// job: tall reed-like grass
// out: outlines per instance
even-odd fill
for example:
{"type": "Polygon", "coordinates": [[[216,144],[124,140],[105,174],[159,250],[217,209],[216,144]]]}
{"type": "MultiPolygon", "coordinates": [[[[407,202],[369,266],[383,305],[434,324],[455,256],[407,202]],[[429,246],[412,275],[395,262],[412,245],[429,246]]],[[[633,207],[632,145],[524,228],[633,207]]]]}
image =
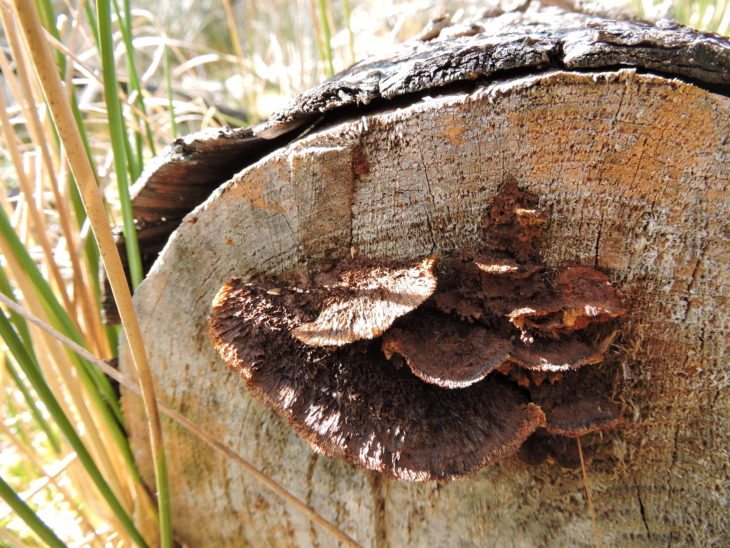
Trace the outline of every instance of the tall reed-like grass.
{"type": "MultiPolygon", "coordinates": [[[[154,5],[121,0],[1,0],[0,78],[0,253],[0,508],[0,545],[171,545],[173,538],[164,455],[152,383],[116,253],[110,246],[110,226],[121,226],[126,238],[132,288],[143,278],[130,208],[130,187],[151,157],[178,135],[213,125],[250,123],[262,119],[289,97],[370,53],[386,53],[392,44],[417,32],[430,16],[447,9],[459,16],[477,12],[481,2],[352,0],[247,0],[162,0],[154,5]],[[144,485],[127,440],[117,382],[142,396],[146,403],[157,478],[154,489],[144,485]],[[104,361],[116,356],[118,332],[101,322],[99,272],[102,263],[108,268],[138,367],[138,379],[124,379],[104,361]]],[[[159,409],[244,468],[265,488],[284,499],[347,545],[353,541],[278,485],[172,409],[159,409]]],[[[729,1],[677,0],[675,15],[694,26],[726,34],[730,26],[729,1]]],[[[650,15],[656,11],[654,0],[633,0],[634,8],[650,15]]]]}

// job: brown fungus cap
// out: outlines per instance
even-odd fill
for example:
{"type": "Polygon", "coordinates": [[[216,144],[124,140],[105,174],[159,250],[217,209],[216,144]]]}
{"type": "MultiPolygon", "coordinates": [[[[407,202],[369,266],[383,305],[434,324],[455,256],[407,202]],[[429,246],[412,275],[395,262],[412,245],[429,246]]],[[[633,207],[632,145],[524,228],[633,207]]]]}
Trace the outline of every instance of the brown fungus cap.
{"type": "Polygon", "coordinates": [[[544,270],[544,266],[532,263],[520,263],[511,258],[496,254],[491,255],[462,253],[458,252],[446,262],[446,275],[444,279],[439,278],[439,289],[434,296],[434,301],[438,309],[447,314],[453,314],[462,319],[469,321],[475,321],[492,317],[502,317],[525,304],[544,299],[549,290],[541,276],[536,275],[544,270]]]}
{"type": "Polygon", "coordinates": [[[577,266],[567,268],[558,275],[556,283],[565,304],[563,308],[563,324],[566,329],[583,329],[591,323],[604,322],[623,315],[626,311],[619,300],[607,276],[603,273],[588,267],[577,266]]]}
{"type": "Polygon", "coordinates": [[[536,339],[531,342],[525,342],[521,341],[515,342],[510,353],[510,360],[520,366],[531,370],[549,372],[569,371],[587,365],[600,363],[604,360],[603,350],[575,339],[558,340],[536,339]]]}
{"type": "Polygon", "coordinates": [[[296,326],[293,330],[294,336],[302,342],[310,346],[342,346],[358,340],[373,339],[383,334],[396,319],[420,306],[436,290],[436,279],[433,268],[437,260],[435,256],[405,266],[395,267],[376,266],[353,269],[342,273],[340,285],[331,288],[316,320],[296,326]]]}
{"type": "MultiPolygon", "coordinates": [[[[545,429],[540,428],[525,441],[518,452],[518,457],[528,465],[538,465],[544,462],[556,462],[560,467],[576,469],[580,467],[580,458],[575,438],[549,434],[545,429]]],[[[585,459],[591,458],[592,449],[590,446],[584,446],[583,451],[585,459]]]]}
{"type": "Polygon", "coordinates": [[[536,196],[520,189],[515,180],[508,180],[503,185],[500,192],[494,199],[488,212],[482,221],[482,225],[485,235],[485,244],[488,249],[498,252],[508,252],[521,263],[538,257],[542,233],[548,217],[537,209],[538,201],[536,196]]]}
{"type": "Polygon", "coordinates": [[[556,338],[585,328],[592,324],[603,323],[623,315],[626,311],[620,302],[606,275],[590,267],[577,266],[567,268],[559,273],[555,282],[558,294],[551,298],[547,298],[513,310],[507,315],[514,326],[524,332],[532,331],[556,338]]]}
{"type": "Polygon", "coordinates": [[[543,383],[538,386],[530,386],[531,399],[545,411],[547,422],[546,428],[549,433],[571,437],[578,437],[592,432],[609,430],[617,426],[622,420],[618,408],[610,399],[609,388],[596,370],[592,368],[566,375],[559,383],[543,383]]]}
{"type": "Polygon", "coordinates": [[[229,367],[239,372],[255,396],[287,418],[296,431],[319,451],[402,480],[421,481],[452,478],[471,473],[496,460],[515,453],[523,442],[545,420],[542,411],[529,401],[525,393],[500,376],[494,375],[462,390],[447,390],[422,381],[405,368],[395,368],[383,355],[377,342],[361,341],[342,348],[325,348],[308,346],[292,335],[292,330],[313,314],[299,294],[287,289],[274,291],[233,279],[221,289],[215,299],[209,321],[210,334],[214,345],[229,367]]]}
{"type": "Polygon", "coordinates": [[[440,314],[416,313],[404,319],[397,327],[388,331],[384,337],[382,348],[385,355],[389,360],[396,353],[402,356],[414,374],[426,382],[449,388],[463,388],[478,382],[502,364],[507,358],[512,346],[511,342],[491,332],[484,327],[465,323],[440,314]]]}

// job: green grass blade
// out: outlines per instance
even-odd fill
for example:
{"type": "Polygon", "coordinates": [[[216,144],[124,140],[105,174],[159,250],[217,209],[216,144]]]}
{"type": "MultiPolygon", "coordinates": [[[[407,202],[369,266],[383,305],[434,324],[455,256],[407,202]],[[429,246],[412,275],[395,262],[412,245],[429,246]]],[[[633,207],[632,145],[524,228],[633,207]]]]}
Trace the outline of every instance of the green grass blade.
{"type": "Polygon", "coordinates": [[[323,45],[323,51],[327,65],[328,77],[332,77],[334,73],[333,57],[331,43],[331,31],[330,29],[326,11],[326,0],[318,0],[318,8],[320,23],[322,28],[324,44],[323,45]]]}
{"type": "Polygon", "coordinates": [[[127,157],[126,150],[129,145],[127,138],[120,101],[118,95],[118,83],[116,73],[112,35],[110,0],[96,0],[97,14],[98,40],[102,63],[105,102],[106,104],[119,197],[130,277],[133,289],[137,287],[143,278],[143,273],[136,231],[133,218],[129,190],[129,180],[127,176],[127,157]]]}
{"type": "MultiPolygon", "coordinates": [[[[134,52],[131,6],[129,0],[124,0],[124,10],[123,17],[118,2],[114,0],[114,6],[125,47],[128,82],[128,95],[135,95],[134,104],[145,117],[146,115],[146,108],[139,79],[134,52]]],[[[135,138],[138,172],[132,176],[133,180],[137,179],[141,173],[144,163],[142,134],[137,130],[140,120],[136,113],[132,113],[136,123],[135,132],[135,138]]],[[[144,127],[148,146],[152,155],[156,155],[155,142],[151,127],[146,119],[141,120],[144,127]]]]}
{"type": "MultiPolygon", "coordinates": [[[[32,351],[33,347],[32,339],[26,321],[18,314],[10,310],[10,317],[12,322],[27,348],[32,351]]],[[[0,293],[17,302],[12,286],[3,268],[0,266],[0,293]]]]}
{"type": "MultiPolygon", "coordinates": [[[[138,82],[132,75],[136,75],[134,68],[134,58],[131,40],[131,33],[130,24],[121,14],[117,0],[113,0],[114,8],[117,19],[118,26],[121,32],[125,48],[125,57],[127,68],[127,96],[135,96],[135,103],[139,108],[140,91],[138,82]]],[[[132,131],[132,140],[125,139],[127,158],[129,168],[130,180],[135,182],[141,173],[143,162],[143,145],[142,136],[138,129],[140,124],[140,120],[134,109],[131,109],[131,114],[135,126],[128,129],[132,131]]]]}
{"type": "Polygon", "coordinates": [[[50,425],[36,404],[36,402],[19,373],[12,364],[10,360],[6,358],[5,363],[7,371],[21,393],[36,423],[45,434],[52,448],[56,455],[60,455],[61,451],[60,441],[50,425]]]}
{"type": "Polygon", "coordinates": [[[93,10],[93,2],[89,1],[83,1],[83,7],[85,16],[91,30],[91,34],[96,42],[97,50],[99,47],[99,35],[98,26],[95,14],[93,10]]]}
{"type": "MultiPolygon", "coordinates": [[[[135,122],[135,127],[125,129],[125,134],[130,129],[132,132],[132,140],[125,138],[124,140],[126,159],[131,183],[136,180],[140,174],[143,161],[142,154],[142,144],[141,137],[136,128],[139,123],[138,117],[132,110],[132,117],[135,122]]],[[[130,61],[131,55],[131,39],[125,18],[122,17],[117,0],[113,0],[113,5],[118,27],[120,29],[125,47],[125,58],[127,65],[127,96],[135,92],[133,86],[130,76],[130,66],[134,63],[130,61]]],[[[120,101],[120,108],[123,106],[120,101]]]]}
{"type": "MultiPolygon", "coordinates": [[[[130,139],[124,137],[123,142],[125,149],[125,157],[129,175],[129,186],[133,183],[141,172],[141,160],[139,163],[136,154],[136,147],[134,151],[130,139]]],[[[136,145],[138,133],[137,132],[133,130],[133,140],[136,145]]],[[[122,108],[122,104],[120,101],[120,108],[122,108]]],[[[125,128],[125,135],[127,134],[127,130],[125,128]]]]}
{"type": "Polygon", "coordinates": [[[169,115],[170,117],[171,131],[175,140],[178,135],[177,125],[176,121],[173,97],[173,88],[171,78],[171,73],[169,59],[169,49],[166,44],[163,56],[163,71],[165,82],[167,95],[169,115]]]}
{"type": "Polygon", "coordinates": [[[0,475],[0,496],[5,502],[28,526],[39,538],[49,546],[53,548],[62,548],[66,546],[55,534],[15,492],[5,481],[0,475]]]}
{"type": "Polygon", "coordinates": [[[38,365],[34,363],[4,312],[0,308],[0,336],[4,339],[5,343],[57,425],[59,429],[77,454],[78,458],[123,527],[136,543],[142,546],[146,545],[144,540],[135,527],[132,520],[114,494],[66,415],[41,374],[38,365]]]}
{"type": "MultiPolygon", "coordinates": [[[[0,207],[0,233],[14,256],[38,293],[53,325],[60,331],[79,344],[83,346],[84,342],[65,310],[59,302],[48,284],[39,271],[34,262],[18,237],[4,210],[0,207]]],[[[107,405],[102,405],[100,409],[103,413],[105,406],[113,413],[117,421],[123,424],[123,416],[119,407],[116,396],[107,378],[85,361],[78,359],[74,354],[70,353],[70,357],[77,366],[82,381],[89,379],[96,386],[96,390],[91,390],[92,394],[97,393],[103,395],[107,405]]]]}

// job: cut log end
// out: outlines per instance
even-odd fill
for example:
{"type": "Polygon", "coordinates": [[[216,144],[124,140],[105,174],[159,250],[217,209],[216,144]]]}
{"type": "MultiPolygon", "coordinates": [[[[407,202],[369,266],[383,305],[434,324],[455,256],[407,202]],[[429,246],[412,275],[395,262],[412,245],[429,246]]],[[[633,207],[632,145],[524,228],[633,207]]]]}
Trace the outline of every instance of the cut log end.
{"type": "MultiPolygon", "coordinates": [[[[510,74],[512,79],[442,93],[390,111],[381,101],[375,110],[336,121],[245,168],[179,226],[151,274],[137,290],[135,301],[160,397],[230,446],[363,544],[375,544],[374,519],[382,520],[390,544],[494,543],[507,537],[524,544],[592,543],[590,519],[573,504],[583,485],[557,466],[526,467],[512,460],[439,488],[389,481],[376,494],[365,472],[332,459],[311,459],[311,452],[289,426],[248,394],[247,379],[227,374],[222,360],[209,343],[206,321],[215,293],[234,275],[247,283],[279,277],[288,271],[352,257],[397,262],[477,247],[483,235],[480,222],[502,185],[511,178],[536,196],[548,218],[539,252],[549,273],[574,264],[604,272],[631,313],[621,325],[620,359],[607,364],[609,387],[631,418],[619,436],[592,447],[591,485],[602,514],[614,516],[600,528],[615,543],[655,541],[710,545],[728,525],[726,508],[712,494],[725,472],[730,433],[724,426],[730,422],[719,384],[728,342],[720,326],[728,325],[724,265],[730,252],[727,241],[730,101],[724,94],[729,65],[725,40],[646,26],[637,34],[578,25],[562,43],[562,65],[594,71],[526,73],[554,52],[551,32],[509,39],[510,48],[528,47],[527,64],[518,72],[499,72],[516,66],[499,62],[499,36],[460,38],[454,49],[476,65],[476,78],[510,74]],[[717,65],[703,85],[703,70],[683,54],[697,51],[717,65]],[[667,78],[663,68],[685,58],[689,83],[667,78]],[[589,63],[598,57],[605,63],[639,68],[618,71],[589,63]],[[649,35],[652,39],[621,46],[627,39],[649,35]]],[[[170,471],[179,483],[172,495],[178,536],[188,544],[217,543],[281,544],[327,542],[294,512],[266,494],[237,467],[182,430],[165,425],[170,471]]],[[[554,373],[512,365],[524,379],[517,389],[497,371],[466,388],[439,388],[413,375],[404,357],[400,370],[384,358],[377,365],[448,395],[444,401],[466,415],[470,426],[457,431],[470,449],[477,446],[480,413],[491,414],[491,404],[468,400],[473,416],[456,394],[500,385],[528,407],[519,420],[504,425],[506,435],[518,440],[534,429],[530,400],[541,398],[546,408],[570,400],[547,392],[567,379],[551,383],[554,373]]],[[[546,413],[544,425],[520,444],[531,459],[575,463],[572,435],[612,422],[601,403],[598,417],[574,420],[580,410],[546,413]]],[[[399,471],[383,449],[365,439],[321,438],[320,432],[337,434],[336,410],[319,401],[321,408],[308,407],[309,435],[326,453],[399,471]]],[[[587,316],[615,321],[604,301],[591,310],[566,308],[541,316],[525,316],[524,331],[544,343],[576,334],[555,321],[578,327],[587,316]]],[[[432,309],[475,327],[487,315],[514,311],[485,291],[488,307],[467,306],[457,290],[434,302],[432,309]]],[[[379,90],[375,101],[387,100],[389,71],[368,71],[365,63],[318,94],[313,108],[345,101],[336,87],[362,77],[362,89],[379,90]]],[[[143,409],[132,394],[125,394],[124,405],[134,451],[146,480],[153,484],[143,409]]],[[[250,368],[276,406],[286,407],[289,386],[250,368]]],[[[491,276],[497,289],[505,284],[500,267],[511,268],[507,261],[490,265],[471,257],[477,281],[491,276]]],[[[461,471],[501,455],[469,452],[469,458],[451,455],[461,471]]],[[[433,452],[411,452],[405,470],[421,470],[433,452]]],[[[400,92],[425,81],[420,64],[414,78],[392,82],[400,92]]],[[[534,291],[532,275],[508,282],[518,291],[534,291]]],[[[449,67],[433,70],[440,85],[455,81],[449,67]]],[[[273,349],[247,349],[256,364],[273,349]]],[[[122,347],[119,367],[131,375],[131,361],[122,347]]],[[[292,337],[303,353],[323,352],[292,337]]],[[[371,95],[355,91],[345,100],[352,104],[371,95]]],[[[449,424],[456,421],[446,405],[438,408],[449,424]]],[[[360,409],[376,417],[392,411],[384,404],[382,410],[360,409]]],[[[301,322],[313,322],[322,309],[314,309],[301,322]]],[[[559,293],[553,278],[545,283],[559,293]]],[[[422,47],[436,47],[439,37],[422,47]]]]}

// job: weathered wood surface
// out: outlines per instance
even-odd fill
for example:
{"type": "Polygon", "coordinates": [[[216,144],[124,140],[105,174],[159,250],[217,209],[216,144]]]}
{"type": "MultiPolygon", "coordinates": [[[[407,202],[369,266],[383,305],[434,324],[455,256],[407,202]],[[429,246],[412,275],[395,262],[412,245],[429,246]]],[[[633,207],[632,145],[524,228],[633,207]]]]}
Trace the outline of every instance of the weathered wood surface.
{"type": "MultiPolygon", "coordinates": [[[[543,257],[549,265],[587,264],[606,271],[632,310],[622,329],[611,367],[615,368],[617,397],[630,421],[627,429],[611,434],[588,468],[602,539],[605,545],[728,544],[728,460],[730,409],[727,386],[728,294],[730,134],[730,99],[697,86],[631,70],[584,74],[558,71],[524,75],[340,122],[294,142],[245,169],[184,219],[135,297],[160,398],[254,463],[360,542],[368,546],[498,544],[549,546],[592,544],[593,536],[579,473],[548,464],[530,468],[512,459],[446,485],[392,482],[315,454],[278,418],[248,395],[241,380],[227,370],[208,340],[206,319],[214,293],[229,277],[281,272],[305,262],[354,254],[377,258],[405,259],[475,243],[482,215],[501,183],[510,178],[541,197],[540,208],[551,216],[543,257]]],[[[173,514],[177,536],[189,545],[334,545],[334,541],[245,476],[241,469],[175,425],[165,422],[165,438],[173,486],[173,514]]],[[[133,395],[123,399],[135,452],[148,480],[152,477],[142,409],[133,395]]],[[[120,363],[125,374],[133,372],[125,352],[120,363]]]]}
{"type": "MultiPolygon", "coordinates": [[[[684,78],[727,91],[730,86],[730,44],[726,38],[705,34],[667,22],[658,27],[641,22],[615,21],[580,13],[566,13],[556,8],[543,8],[536,2],[525,2],[522,10],[477,20],[469,24],[448,26],[430,40],[413,39],[403,44],[385,58],[367,59],[298,97],[286,108],[272,116],[270,120],[254,128],[208,130],[178,139],[148,166],[133,190],[132,206],[147,271],[170,233],[177,227],[181,219],[235,173],[296,137],[297,130],[314,121],[323,125],[338,117],[358,115],[357,107],[381,108],[396,100],[413,102],[419,93],[442,93],[447,86],[482,82],[512,74],[560,69],[585,70],[626,67],[684,78]]],[[[115,320],[116,314],[110,294],[105,299],[108,319],[115,320]]],[[[117,239],[123,247],[121,233],[117,239]]]]}

